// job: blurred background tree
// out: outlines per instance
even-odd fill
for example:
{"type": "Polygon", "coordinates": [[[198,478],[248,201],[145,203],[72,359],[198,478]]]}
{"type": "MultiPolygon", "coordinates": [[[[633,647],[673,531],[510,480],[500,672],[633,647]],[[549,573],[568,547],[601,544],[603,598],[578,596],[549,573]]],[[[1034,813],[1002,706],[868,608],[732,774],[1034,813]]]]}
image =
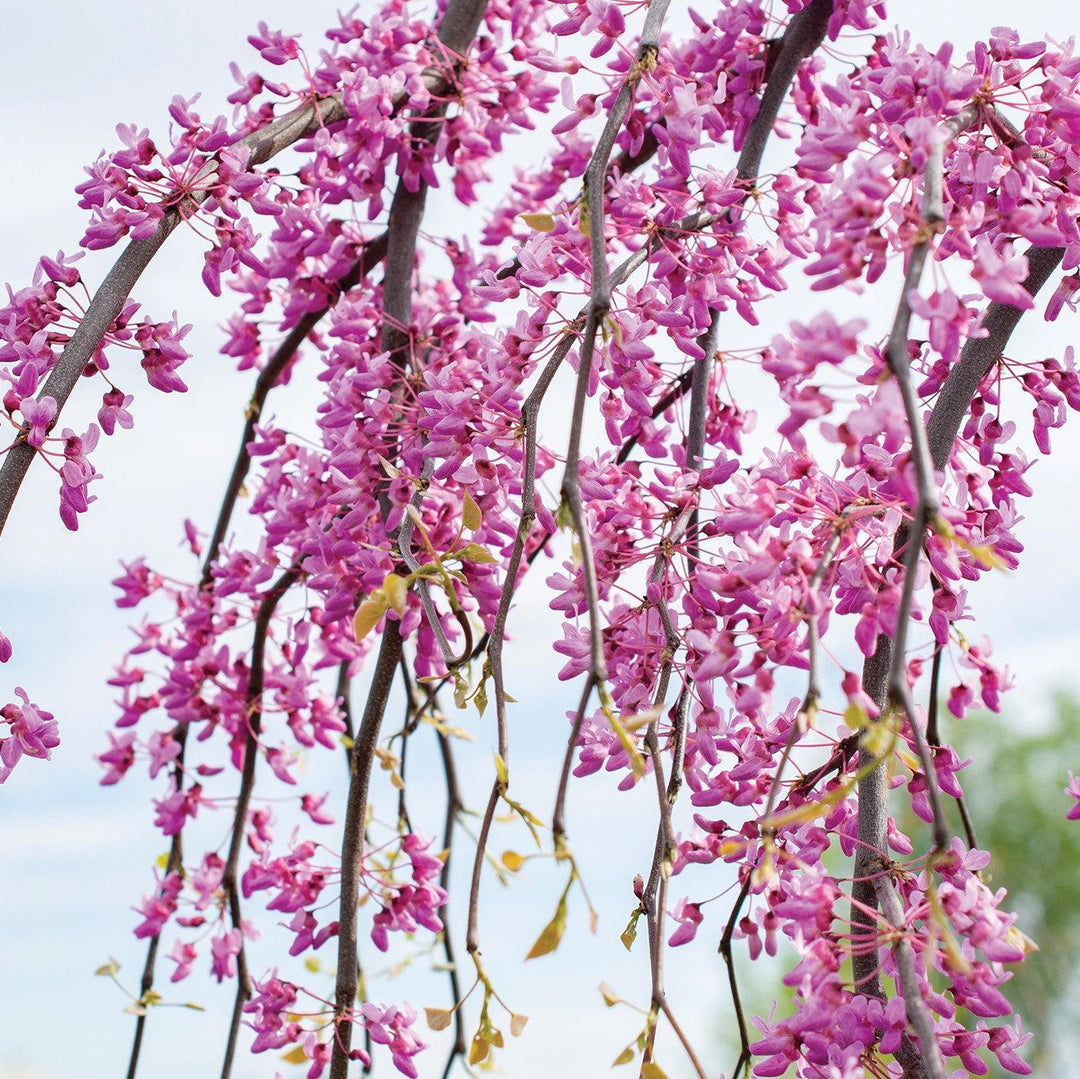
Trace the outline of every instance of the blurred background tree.
{"type": "MultiPolygon", "coordinates": [[[[1080,864],[1080,826],[1065,818],[1071,803],[1063,791],[1070,770],[1080,767],[1080,700],[1057,693],[1049,722],[1033,730],[1020,713],[974,715],[960,723],[951,723],[942,736],[952,741],[961,757],[975,758],[960,776],[980,847],[991,852],[991,861],[985,872],[991,886],[1009,889],[1003,907],[1019,914],[1018,927],[1034,940],[1041,950],[1018,967],[1005,991],[1035,1036],[1024,1053],[1037,1075],[1073,1079],[1080,1074],[1080,1007],[1078,1003],[1080,947],[1080,908],[1075,901],[1075,882],[1071,879],[1080,864]]],[[[991,1073],[999,1073],[991,1059],[991,1073]]]]}

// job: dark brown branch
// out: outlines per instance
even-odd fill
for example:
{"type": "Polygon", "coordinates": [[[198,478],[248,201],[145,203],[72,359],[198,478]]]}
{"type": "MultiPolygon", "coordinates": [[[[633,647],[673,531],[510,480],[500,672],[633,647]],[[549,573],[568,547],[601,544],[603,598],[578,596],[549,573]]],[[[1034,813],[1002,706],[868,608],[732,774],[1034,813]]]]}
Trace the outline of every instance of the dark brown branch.
{"type": "MultiPolygon", "coordinates": [[[[1022,308],[996,300],[989,305],[981,325],[987,336],[968,339],[957,363],[950,372],[936,402],[927,425],[927,436],[934,467],[941,470],[947,462],[960,427],[982,380],[1001,356],[1023,313],[1022,308]]],[[[1064,255],[1064,248],[1031,246],[1026,253],[1030,271],[1021,286],[1032,296],[1036,296],[1060,264],[1064,255]]]]}
{"type": "MultiPolygon", "coordinates": [[[[143,272],[182,220],[181,210],[174,207],[166,211],[154,235],[146,239],[130,241],[95,293],[81,321],[51,372],[37,399],[50,395],[57,403],[55,424],[87,364],[95,353],[143,272]]],[[[289,146],[345,119],[347,114],[339,93],[297,108],[262,128],[238,140],[233,146],[249,148],[248,168],[261,165],[289,146]]],[[[7,454],[0,469],[0,534],[5,525],[18,492],[37,451],[21,437],[7,454]]],[[[211,159],[191,184],[197,191],[185,199],[184,215],[205,201],[216,174],[216,163],[211,159]]],[[[433,94],[441,93],[448,85],[445,74],[433,70],[424,73],[425,82],[433,94]]],[[[403,92],[395,101],[395,109],[407,99],[403,92]]]]}
{"type": "Polygon", "coordinates": [[[248,810],[253,790],[263,710],[262,699],[265,677],[265,651],[270,622],[277,605],[289,589],[300,577],[299,568],[293,567],[280,575],[260,601],[256,618],[246,702],[247,708],[247,727],[240,787],[235,808],[229,849],[222,877],[222,886],[227,898],[232,928],[240,933],[241,943],[237,961],[237,986],[220,1079],[229,1079],[234,1058],[244,1005],[251,998],[251,984],[248,970],[238,878],[239,861],[245,835],[248,810]]]}
{"type": "Polygon", "coordinates": [[[353,1026],[351,1015],[357,992],[358,892],[363,864],[363,839],[366,821],[372,763],[387,702],[400,659],[403,644],[400,632],[400,622],[387,618],[364,712],[351,754],[351,773],[342,844],[337,973],[335,988],[335,1023],[334,1048],[331,1064],[331,1079],[346,1079],[353,1026]]]}
{"type": "Polygon", "coordinates": [[[757,113],[748,130],[737,165],[737,174],[741,180],[752,181],[758,177],[765,148],[774,128],[779,111],[797,72],[800,63],[811,55],[823,41],[833,9],[833,0],[813,0],[790,20],[775,57],[757,113]]]}
{"type": "MultiPolygon", "coordinates": [[[[401,623],[387,619],[365,712],[353,750],[342,857],[342,880],[339,916],[338,971],[335,988],[335,1032],[329,1079],[346,1079],[352,1038],[352,1009],[356,999],[357,897],[363,860],[363,835],[372,762],[393,676],[402,655],[401,623]]],[[[427,185],[421,181],[416,191],[409,191],[400,180],[390,209],[383,286],[383,321],[380,344],[399,373],[394,397],[404,394],[404,381],[412,364],[409,329],[412,321],[413,277],[417,240],[426,199],[427,185]]],[[[440,20],[437,38],[454,65],[467,53],[486,10],[486,0],[451,0],[440,20]]],[[[381,486],[378,496],[384,522],[389,518],[391,510],[387,485],[381,486]]],[[[414,139],[434,140],[434,124],[413,126],[414,139]]],[[[393,462],[397,457],[397,445],[389,444],[385,456],[393,462]]],[[[433,114],[440,116],[446,107],[439,104],[433,114]]]]}
{"type": "MultiPolygon", "coordinates": [[[[333,283],[333,298],[320,310],[306,313],[280,344],[259,375],[246,412],[245,423],[238,451],[203,562],[200,579],[200,590],[205,591],[211,586],[213,565],[219,554],[250,465],[250,454],[247,447],[254,435],[254,429],[271,390],[313,328],[333,307],[339,297],[357,285],[385,255],[386,233],[366,243],[361,255],[344,275],[333,283]]],[[[160,934],[151,937],[141,980],[141,994],[145,995],[153,987],[160,934]]],[[[144,1014],[137,1017],[135,1035],[129,1064],[128,1079],[135,1079],[145,1024],[144,1014]]],[[[180,747],[180,754],[174,763],[173,776],[178,785],[183,783],[183,765],[188,727],[185,723],[177,726],[174,736],[180,747]]],[[[180,855],[181,833],[177,833],[171,842],[167,872],[175,871],[182,859],[180,855]]],[[[351,717],[346,703],[344,711],[349,723],[348,733],[351,738],[351,717]]]]}
{"type": "MultiPolygon", "coordinates": [[[[926,428],[931,458],[936,469],[945,467],[959,429],[982,380],[1000,358],[1023,311],[1011,304],[995,301],[990,304],[981,323],[988,335],[967,340],[957,363],[950,372],[934,406],[926,428]]],[[[872,881],[873,863],[887,848],[887,790],[883,769],[873,768],[860,783],[860,807],[859,840],[854,869],[852,935],[877,935],[873,920],[859,908],[876,906],[876,894],[872,881]]],[[[892,656],[892,640],[880,634],[874,654],[864,663],[862,682],[865,690],[881,708],[885,707],[892,656]]],[[[1033,296],[1044,286],[1064,256],[1061,248],[1031,247],[1028,252],[1029,273],[1022,286],[1033,296]]],[[[853,959],[853,978],[868,994],[882,997],[876,949],[856,949],[853,959]]],[[[859,766],[862,771],[873,764],[873,757],[865,750],[860,750],[859,766]]]]}
{"type": "Polygon", "coordinates": [[[740,1054],[735,1067],[732,1071],[732,1079],[738,1079],[743,1069],[749,1065],[751,1058],[749,1038],[739,990],[732,951],[732,940],[736,924],[749,892],[753,877],[753,867],[746,865],[743,880],[739,893],[733,906],[718,948],[727,968],[729,985],[740,1036],[740,1054]]]}
{"type": "Polygon", "coordinates": [[[203,564],[200,588],[207,589],[212,581],[212,568],[224,541],[235,506],[249,469],[251,460],[248,448],[270,392],[308,336],[323,317],[333,309],[339,298],[357,285],[385,257],[388,233],[384,232],[365,244],[360,255],[342,277],[330,283],[331,295],[326,304],[318,310],[305,313],[278,346],[259,375],[245,413],[245,423],[236,457],[203,564]]]}

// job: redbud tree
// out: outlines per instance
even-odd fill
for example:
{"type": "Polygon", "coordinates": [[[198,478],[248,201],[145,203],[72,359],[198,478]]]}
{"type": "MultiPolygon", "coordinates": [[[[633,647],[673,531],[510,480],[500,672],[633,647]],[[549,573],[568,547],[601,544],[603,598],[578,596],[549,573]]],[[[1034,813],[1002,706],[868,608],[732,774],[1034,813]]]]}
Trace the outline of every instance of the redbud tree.
{"type": "MultiPolygon", "coordinates": [[[[854,1076],[984,1074],[988,1057],[1022,1074],[1024,1033],[1002,988],[1032,947],[986,869],[943,718],[997,705],[1008,678],[969,628],[969,589],[1022,554],[1014,529],[1029,488],[1025,437],[1043,453],[1080,395],[1072,354],[1036,359],[1014,341],[1020,319],[1057,318],[1080,287],[1080,56],[994,28],[966,57],[923,48],[885,25],[885,3],[866,0],[736,0],[671,11],[667,0],[447,0],[431,12],[392,0],[342,15],[316,48],[262,23],[248,40],[260,57],[215,116],[176,96],[164,133],[124,126],[75,191],[89,218],[80,246],[121,251],[102,282],[85,281],[76,255],[42,256],[31,284],[10,288],[0,319],[5,446],[0,479],[0,528],[30,467],[55,473],[61,522],[74,531],[99,492],[95,447],[132,427],[137,361],[155,391],[184,392],[185,324],[143,312],[131,293],[174,231],[191,229],[204,245],[203,285],[237,297],[220,350],[255,380],[216,520],[182,523],[193,567],[185,581],[130,560],[115,581],[120,608],[141,608],[132,646],[116,667],[117,719],[98,755],[104,785],[147,769],[157,792],[146,818],[169,849],[148,875],[133,932],[146,943],[128,1075],[137,1075],[144,1032],[169,986],[197,971],[236,986],[221,1057],[227,1079],[240,1052],[268,1053],[337,1079],[390,1063],[407,1076],[460,1074],[495,1062],[505,1037],[529,1034],[498,988],[503,958],[483,952],[485,894],[541,855],[566,884],[553,917],[520,900],[534,958],[556,951],[587,874],[568,837],[572,784],[603,784],[615,816],[622,790],[653,790],[656,831],[627,846],[625,943],[649,971],[639,1034],[614,1061],[640,1074],[854,1076]],[[523,805],[514,787],[514,649],[555,649],[576,702],[566,718],[548,806],[523,805]],[[668,997],[663,955],[704,932],[718,941],[737,1058],[713,1063],[668,997]],[[374,999],[360,972],[398,934],[445,953],[428,1002],[374,999]],[[775,954],[783,941],[792,1016],[751,1016],[743,1005],[735,962],[775,954]],[[441,761],[447,804],[440,837],[412,827],[406,760],[419,754],[441,761]],[[319,406],[302,433],[274,421],[300,367],[322,384],[319,406]],[[462,790],[454,753],[463,736],[491,740],[490,787],[462,790]],[[537,586],[563,621],[559,640],[537,642],[517,600],[537,586]],[[339,792],[309,786],[302,765],[319,754],[344,757],[339,792]],[[417,1006],[430,1028],[454,1033],[448,1059],[426,1058],[417,1006]],[[506,815],[527,827],[535,846],[519,854],[497,839],[506,815]],[[803,289],[819,304],[804,322],[785,318],[783,292],[803,289]],[[289,946],[278,955],[259,942],[259,927],[285,921],[289,946]],[[462,215],[425,213],[433,189],[452,192],[462,215]],[[902,802],[926,825],[907,836],[894,822],[902,802]],[[507,153],[518,155],[509,187],[489,179],[507,153]],[[537,129],[546,151],[525,160],[519,135],[537,129]],[[871,325],[861,295],[889,308],[887,324],[871,325]],[[451,860],[466,862],[465,887],[449,896],[451,860]],[[390,800],[373,798],[372,772],[390,774],[390,800]],[[448,903],[463,911],[463,937],[449,931],[448,903]],[[657,1060],[658,1030],[682,1059],[657,1060]]],[[[45,685],[16,688],[0,714],[0,783],[60,744],[45,685]]]]}

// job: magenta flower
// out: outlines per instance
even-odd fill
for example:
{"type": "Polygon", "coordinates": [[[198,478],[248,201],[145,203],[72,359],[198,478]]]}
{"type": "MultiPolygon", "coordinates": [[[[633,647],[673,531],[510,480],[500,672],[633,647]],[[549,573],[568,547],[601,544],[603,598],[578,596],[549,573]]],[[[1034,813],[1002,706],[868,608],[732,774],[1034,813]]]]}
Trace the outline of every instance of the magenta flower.
{"type": "Polygon", "coordinates": [[[23,755],[50,760],[52,749],[59,745],[58,725],[52,714],[31,703],[27,694],[21,687],[16,687],[16,695],[22,699],[22,705],[8,704],[0,708],[0,722],[9,724],[9,735],[0,739],[0,783],[5,782],[23,755]]]}
{"type": "Polygon", "coordinates": [[[45,396],[39,400],[28,398],[21,401],[18,406],[27,427],[26,441],[32,446],[39,448],[43,445],[57,413],[57,402],[50,396],[45,396]]]}
{"type": "Polygon", "coordinates": [[[1080,780],[1070,770],[1068,784],[1064,792],[1072,798],[1077,800],[1077,804],[1072,806],[1066,814],[1068,820],[1080,820],[1080,780]]]}

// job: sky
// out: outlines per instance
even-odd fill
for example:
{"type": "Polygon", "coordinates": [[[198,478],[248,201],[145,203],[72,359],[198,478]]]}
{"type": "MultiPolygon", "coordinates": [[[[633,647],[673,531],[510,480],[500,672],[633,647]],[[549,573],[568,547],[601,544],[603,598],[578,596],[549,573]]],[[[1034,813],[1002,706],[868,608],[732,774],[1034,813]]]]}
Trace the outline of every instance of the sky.
{"type": "MultiPolygon", "coordinates": [[[[0,910],[4,911],[3,977],[0,981],[0,1079],[104,1079],[122,1072],[132,1029],[122,994],[92,972],[114,955],[129,986],[136,982],[144,946],[131,937],[133,903],[149,888],[150,867],[162,848],[149,823],[149,786],[134,778],[117,788],[101,788],[91,755],[101,749],[114,712],[105,678],[128,644],[130,615],[112,606],[118,561],[149,553],[156,567],[189,572],[181,541],[183,519],[212,520],[252,380],[216,353],[226,309],[199,286],[200,251],[181,229],[141,282],[135,295],[148,311],[192,322],[187,395],[157,395],[133,372],[127,391],[136,393],[136,428],[104,443],[96,455],[98,500],[74,535],[60,525],[52,476],[34,468],[0,543],[0,627],[14,642],[16,655],[0,673],[0,698],[22,685],[61,719],[63,744],[50,764],[25,760],[0,792],[0,910]]],[[[172,95],[202,93],[203,114],[214,114],[232,86],[229,61],[255,66],[244,39],[260,19],[303,35],[312,49],[334,17],[333,5],[191,1],[181,6],[107,0],[91,5],[59,0],[52,4],[20,4],[5,12],[5,62],[0,69],[0,115],[4,161],[0,180],[0,280],[22,285],[40,254],[74,250],[84,222],[71,191],[100,149],[115,145],[114,124],[125,121],[163,132],[172,95]]],[[[648,796],[614,794],[601,776],[573,788],[570,833],[600,915],[600,934],[590,936],[580,895],[574,895],[566,939],[559,953],[523,967],[522,957],[553,910],[563,879],[550,862],[530,862],[515,889],[485,884],[489,916],[485,955],[509,1004],[532,1017],[524,1037],[500,1058],[506,1075],[532,1079],[559,1067],[572,1076],[598,1074],[637,1033],[639,1019],[627,1008],[604,1009],[595,986],[603,978],[632,1000],[646,999],[643,954],[626,955],[616,940],[634,903],[628,889],[627,850],[639,849],[637,868],[646,869],[654,824],[648,796]]],[[[1020,534],[1027,548],[1022,570],[985,581],[976,601],[978,631],[988,633],[1018,680],[1008,704],[1022,723],[1042,723],[1053,687],[1080,689],[1080,634],[1072,616],[1080,599],[1080,565],[1072,555],[1080,523],[1075,474],[1080,431],[1054,432],[1055,454],[1028,473],[1036,490],[1020,534]]],[[[527,805],[549,805],[571,689],[555,683],[560,658],[537,646],[514,672],[522,753],[513,777],[527,805]]],[[[227,994],[200,974],[168,992],[170,1000],[206,1004],[207,1014],[171,1008],[151,1016],[143,1074],[165,1079],[215,1073],[227,994]]],[[[1073,20],[1057,0],[950,4],[910,0],[891,9],[928,47],[949,40],[963,53],[981,26],[1014,25],[1024,37],[1067,37],[1073,20]]],[[[700,946],[672,953],[668,980],[685,1025],[700,1032],[723,1028],[728,1010],[714,926],[700,946]]],[[[444,989],[418,962],[396,980],[378,978],[371,992],[378,999],[444,1004],[444,989]]],[[[1066,315],[1053,328],[1025,320],[1020,348],[1032,355],[1060,354],[1076,326],[1066,315]]],[[[557,617],[533,594],[522,602],[524,643],[559,637],[557,617]]],[[[438,780],[420,770],[414,812],[434,828],[441,810],[438,780]]],[[[490,747],[483,737],[462,759],[466,775],[485,785],[490,774],[490,747]]],[[[97,409],[95,394],[75,395],[64,422],[82,428],[97,409]]],[[[716,1033],[704,1036],[701,1050],[713,1075],[731,1063],[716,1033]]],[[[237,1079],[271,1074],[267,1059],[240,1057],[237,1079]]],[[[109,256],[84,259],[83,276],[98,281],[109,265],[109,256]]],[[[507,829],[495,846],[524,848],[527,837],[507,829]]],[[[440,1048],[421,1064],[424,1077],[441,1072],[440,1048]]],[[[683,1073],[675,1051],[662,1043],[673,1079],[683,1073]]]]}

